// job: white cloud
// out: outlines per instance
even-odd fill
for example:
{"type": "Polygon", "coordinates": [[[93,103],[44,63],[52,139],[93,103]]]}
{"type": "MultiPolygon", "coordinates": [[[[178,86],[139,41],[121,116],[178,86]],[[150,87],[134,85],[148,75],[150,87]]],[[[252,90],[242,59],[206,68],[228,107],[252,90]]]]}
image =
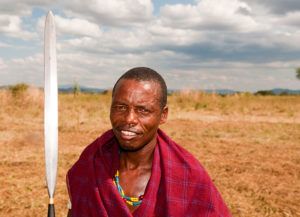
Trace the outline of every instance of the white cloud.
{"type": "Polygon", "coordinates": [[[220,32],[221,31],[227,31],[250,32],[262,28],[255,20],[251,15],[252,11],[248,4],[244,2],[237,0],[202,0],[198,1],[196,5],[182,5],[184,4],[168,5],[164,6],[161,10],[162,21],[167,25],[177,28],[189,29],[190,28],[204,31],[207,30],[211,31],[212,30],[220,32]]]}
{"type": "MultiPolygon", "coordinates": [[[[61,16],[57,15],[55,15],[55,22],[56,30],[57,34],[62,35],[86,36],[95,37],[100,37],[102,33],[99,26],[96,24],[84,19],[72,18],[65,18],[61,16]]],[[[37,25],[38,30],[41,32],[43,31],[45,23],[45,15],[38,20],[37,25]]]]}
{"type": "Polygon", "coordinates": [[[29,1],[10,0],[9,0],[1,0],[0,3],[0,10],[1,14],[17,14],[21,16],[30,15],[31,12],[30,3],[29,1]]]}
{"type": "Polygon", "coordinates": [[[11,47],[11,45],[6,43],[0,42],[0,48],[3,47],[1,48],[6,48],[11,47]]]}
{"type": "Polygon", "coordinates": [[[7,68],[7,66],[1,58],[0,59],[0,70],[5,70],[3,69],[7,68]]]}
{"type": "Polygon", "coordinates": [[[283,24],[295,27],[298,31],[300,28],[300,11],[296,11],[298,12],[291,12],[287,14],[285,15],[287,16],[285,16],[280,19],[282,24],[283,24]]]}
{"type": "Polygon", "coordinates": [[[300,10],[300,1],[298,0],[255,0],[242,0],[253,7],[259,8],[261,9],[263,8],[272,14],[282,15],[287,13],[300,10]]]}
{"type": "Polygon", "coordinates": [[[199,43],[204,41],[204,34],[200,31],[198,31],[194,29],[186,29],[174,27],[167,25],[160,20],[158,20],[153,22],[145,28],[148,33],[152,43],[157,46],[165,45],[166,46],[179,46],[190,45],[196,42],[199,43]]]}
{"type": "Polygon", "coordinates": [[[5,14],[1,14],[0,17],[0,32],[4,34],[9,36],[27,40],[30,39],[32,39],[36,37],[36,34],[22,29],[22,21],[20,17],[18,16],[5,14]]]}
{"type": "Polygon", "coordinates": [[[0,44],[0,55],[4,57],[0,62],[0,73],[5,73],[5,79],[0,81],[8,83],[25,82],[42,85],[43,81],[43,60],[41,54],[34,54],[42,51],[42,35],[45,17],[41,17],[41,12],[53,8],[57,9],[55,15],[58,38],[57,37],[59,84],[71,84],[74,80],[83,85],[108,88],[112,86],[114,82],[121,73],[134,66],[146,66],[154,68],[163,74],[171,88],[182,87],[207,88],[254,89],[282,85],[296,87],[298,81],[293,82],[294,68],[300,65],[300,48],[299,11],[293,11],[290,3],[279,16],[275,9],[282,5],[279,0],[270,1],[244,0],[200,0],[190,4],[164,5],[158,14],[153,14],[153,6],[151,0],[90,0],[86,1],[76,0],[67,0],[58,4],[52,1],[33,0],[15,1],[2,0],[0,4],[0,34],[5,35],[4,40],[0,44]],[[14,41],[11,37],[32,39],[36,33],[32,32],[36,23],[41,37],[27,42],[14,41]],[[25,58],[16,58],[15,54],[19,56],[25,58]],[[19,52],[21,45],[24,49],[19,52]],[[6,8],[3,3],[8,4],[6,8]],[[283,77],[289,75],[288,79],[283,77]]]}
{"type": "Polygon", "coordinates": [[[134,29],[128,30],[120,29],[112,28],[114,29],[107,30],[102,33],[101,37],[94,38],[92,37],[80,37],[64,40],[64,43],[60,45],[65,49],[81,51],[89,53],[99,53],[97,54],[106,53],[115,53],[137,52],[146,51],[152,45],[153,47],[153,42],[149,33],[145,30],[134,29]]]}
{"type": "Polygon", "coordinates": [[[151,0],[112,0],[108,1],[104,0],[100,0],[96,1],[92,0],[83,1],[77,0],[71,0],[63,2],[67,9],[66,14],[68,15],[80,17],[84,16],[101,24],[108,25],[113,25],[117,26],[128,25],[130,26],[136,24],[143,23],[150,20],[152,18],[153,6],[151,0]]]}
{"type": "Polygon", "coordinates": [[[15,58],[3,61],[3,64],[6,66],[2,73],[6,73],[6,79],[4,80],[0,79],[0,85],[11,84],[19,83],[24,82],[31,84],[38,85],[40,86],[43,82],[43,75],[44,77],[43,70],[44,72],[43,65],[43,55],[41,54],[35,54],[37,55],[30,56],[23,58],[15,58]]]}
{"type": "Polygon", "coordinates": [[[94,23],[87,21],[87,20],[75,18],[71,19],[64,18],[60,16],[55,16],[56,25],[58,30],[61,34],[65,33],[69,34],[80,35],[84,35],[93,37],[97,37],[101,36],[101,31],[98,25],[94,23]]]}

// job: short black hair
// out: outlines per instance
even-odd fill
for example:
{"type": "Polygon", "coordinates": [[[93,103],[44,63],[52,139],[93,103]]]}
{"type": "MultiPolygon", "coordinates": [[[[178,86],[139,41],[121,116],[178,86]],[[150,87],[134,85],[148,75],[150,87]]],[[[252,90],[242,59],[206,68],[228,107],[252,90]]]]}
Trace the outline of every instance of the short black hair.
{"type": "Polygon", "coordinates": [[[158,84],[159,84],[161,90],[160,93],[161,93],[160,100],[160,106],[162,110],[167,104],[167,86],[162,76],[157,72],[150,68],[146,67],[136,67],[134,68],[133,68],[124,73],[117,81],[114,86],[112,91],[112,95],[114,94],[115,90],[116,87],[119,81],[123,79],[141,81],[152,81],[158,84]]]}

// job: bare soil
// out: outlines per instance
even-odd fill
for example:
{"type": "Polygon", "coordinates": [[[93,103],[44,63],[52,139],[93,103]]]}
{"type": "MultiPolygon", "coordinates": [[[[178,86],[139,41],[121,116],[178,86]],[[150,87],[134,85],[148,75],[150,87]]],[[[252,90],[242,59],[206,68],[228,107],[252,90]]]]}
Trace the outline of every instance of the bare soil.
{"type": "MultiPolygon", "coordinates": [[[[192,93],[183,93],[169,97],[170,112],[169,121],[160,127],[165,131],[176,141],[196,156],[205,167],[218,188],[234,216],[253,217],[269,216],[276,217],[300,216],[300,96],[276,96],[264,97],[248,95],[238,95],[226,97],[192,93]]],[[[27,92],[18,96],[12,96],[8,91],[1,91],[0,97],[0,216],[21,216],[25,217],[46,216],[48,199],[45,177],[43,127],[43,98],[42,93],[35,91],[27,92]]],[[[55,201],[57,216],[66,216],[68,197],[65,182],[65,176],[67,171],[78,158],[82,150],[97,137],[110,127],[108,116],[109,112],[110,95],[79,94],[78,96],[68,95],[60,95],[59,102],[59,163],[55,201]]]]}

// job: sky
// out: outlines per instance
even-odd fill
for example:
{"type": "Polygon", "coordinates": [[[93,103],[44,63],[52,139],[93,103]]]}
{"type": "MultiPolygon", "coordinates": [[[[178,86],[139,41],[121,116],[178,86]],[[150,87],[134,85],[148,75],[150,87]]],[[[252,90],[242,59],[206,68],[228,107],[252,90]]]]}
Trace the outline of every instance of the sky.
{"type": "Polygon", "coordinates": [[[57,40],[58,82],[59,86],[77,84],[83,86],[110,89],[121,74],[134,67],[141,66],[149,67],[160,73],[165,79],[169,89],[228,89],[253,92],[259,90],[278,88],[300,89],[300,80],[296,79],[295,69],[300,66],[300,0],[294,0],[152,0],[66,0],[62,1],[50,0],[0,0],[0,86],[21,83],[42,87],[44,82],[43,40],[45,17],[48,11],[52,10],[55,16],[57,40]]]}

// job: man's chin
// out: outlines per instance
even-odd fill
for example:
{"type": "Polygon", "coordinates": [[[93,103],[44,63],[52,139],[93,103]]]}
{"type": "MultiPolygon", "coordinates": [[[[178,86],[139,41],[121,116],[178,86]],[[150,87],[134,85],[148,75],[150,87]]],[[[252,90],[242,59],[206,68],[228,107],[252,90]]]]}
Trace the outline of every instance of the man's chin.
{"type": "Polygon", "coordinates": [[[119,144],[119,149],[120,147],[121,152],[137,152],[143,148],[145,146],[135,147],[122,144],[119,144]]]}

